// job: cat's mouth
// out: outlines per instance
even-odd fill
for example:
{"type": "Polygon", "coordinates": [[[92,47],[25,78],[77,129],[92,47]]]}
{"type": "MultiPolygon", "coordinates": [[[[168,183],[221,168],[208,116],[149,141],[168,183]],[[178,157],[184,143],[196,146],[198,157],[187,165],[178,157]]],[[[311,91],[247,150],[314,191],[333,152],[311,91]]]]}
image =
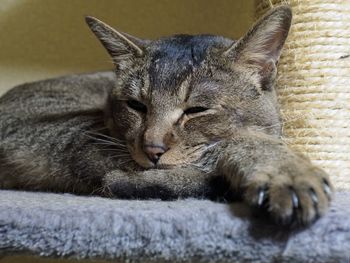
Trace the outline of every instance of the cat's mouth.
{"type": "Polygon", "coordinates": [[[197,161],[199,159],[200,159],[204,152],[211,148],[217,144],[217,142],[213,142],[208,144],[202,143],[191,147],[187,146],[179,147],[181,146],[174,147],[163,154],[161,156],[157,162],[153,162],[149,159],[147,155],[138,144],[128,146],[130,154],[133,160],[140,166],[145,169],[170,169],[186,166],[197,161]]]}
{"type": "Polygon", "coordinates": [[[148,169],[154,168],[157,166],[152,162],[145,156],[140,156],[139,154],[135,154],[131,153],[131,155],[135,162],[142,167],[148,169]]]}
{"type": "Polygon", "coordinates": [[[132,145],[128,145],[128,149],[133,160],[139,165],[143,168],[147,169],[156,168],[156,166],[146,155],[139,147],[133,147],[132,145]]]}
{"type": "Polygon", "coordinates": [[[148,159],[148,157],[140,150],[139,150],[130,151],[131,155],[135,162],[143,168],[148,169],[172,169],[176,167],[180,167],[184,165],[184,163],[182,162],[178,162],[174,163],[168,162],[166,162],[170,160],[166,160],[169,158],[160,158],[160,160],[156,163],[155,163],[148,159]]]}

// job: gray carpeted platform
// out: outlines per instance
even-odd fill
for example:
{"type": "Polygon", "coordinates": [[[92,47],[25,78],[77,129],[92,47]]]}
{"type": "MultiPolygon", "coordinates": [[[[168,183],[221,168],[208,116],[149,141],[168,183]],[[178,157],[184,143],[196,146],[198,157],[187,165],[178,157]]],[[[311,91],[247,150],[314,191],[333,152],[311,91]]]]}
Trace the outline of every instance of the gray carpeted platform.
{"type": "Polygon", "coordinates": [[[54,257],[60,256],[78,258],[128,259],[132,261],[169,261],[173,262],[184,261],[207,262],[303,262],[350,262],[350,192],[337,193],[329,213],[307,229],[290,232],[274,226],[268,222],[251,218],[249,210],[242,204],[227,205],[204,200],[181,200],[172,202],[154,201],[129,201],[55,194],[12,191],[0,191],[0,255],[26,253],[54,257]]]}

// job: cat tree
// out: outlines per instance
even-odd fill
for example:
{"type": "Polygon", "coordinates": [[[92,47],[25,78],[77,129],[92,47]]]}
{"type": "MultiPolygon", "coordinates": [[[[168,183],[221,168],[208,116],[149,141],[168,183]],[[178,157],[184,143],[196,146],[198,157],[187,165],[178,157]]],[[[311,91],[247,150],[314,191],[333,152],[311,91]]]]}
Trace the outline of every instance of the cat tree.
{"type": "MultiPolygon", "coordinates": [[[[330,212],[309,228],[302,231],[286,231],[266,222],[252,218],[250,211],[240,204],[226,205],[204,200],[192,200],[168,202],[155,201],[129,201],[67,195],[5,191],[0,191],[0,255],[25,253],[50,257],[89,258],[146,262],[311,262],[348,262],[350,255],[350,227],[349,223],[350,203],[350,191],[336,193],[330,212]]],[[[333,1],[319,0],[290,0],[294,15],[292,29],[279,65],[279,75],[277,83],[279,98],[283,105],[284,131],[286,142],[296,149],[308,155],[314,163],[322,166],[330,173],[337,188],[350,190],[350,28],[350,0],[333,1]]],[[[275,5],[286,1],[258,1],[257,10],[259,15],[275,5]]]]}
{"type": "Polygon", "coordinates": [[[279,63],[279,76],[277,82],[277,87],[279,99],[282,105],[285,141],[293,148],[307,155],[315,164],[324,168],[331,176],[333,182],[338,190],[350,190],[350,1],[346,0],[292,0],[288,1],[278,0],[257,1],[257,12],[259,16],[275,5],[286,3],[293,8],[293,24],[279,63]]]}

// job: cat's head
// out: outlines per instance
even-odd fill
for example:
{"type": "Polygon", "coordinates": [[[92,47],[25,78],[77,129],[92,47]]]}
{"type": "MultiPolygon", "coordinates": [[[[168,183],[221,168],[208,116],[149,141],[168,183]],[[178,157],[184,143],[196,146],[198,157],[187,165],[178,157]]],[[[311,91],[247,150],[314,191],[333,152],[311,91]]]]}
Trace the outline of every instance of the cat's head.
{"type": "Polygon", "coordinates": [[[283,5],[273,10],[255,24],[247,34],[237,41],[218,36],[201,35],[195,36],[177,35],[153,41],[141,40],[124,33],[119,32],[93,17],[86,17],[89,26],[110,54],[116,67],[117,82],[110,95],[108,107],[109,124],[112,134],[125,141],[134,160],[144,168],[160,167],[164,168],[188,164],[196,160],[210,146],[226,138],[232,138],[236,129],[246,129],[257,130],[279,136],[281,127],[276,97],[273,85],[276,74],[276,66],[291,23],[291,10],[283,5]]]}

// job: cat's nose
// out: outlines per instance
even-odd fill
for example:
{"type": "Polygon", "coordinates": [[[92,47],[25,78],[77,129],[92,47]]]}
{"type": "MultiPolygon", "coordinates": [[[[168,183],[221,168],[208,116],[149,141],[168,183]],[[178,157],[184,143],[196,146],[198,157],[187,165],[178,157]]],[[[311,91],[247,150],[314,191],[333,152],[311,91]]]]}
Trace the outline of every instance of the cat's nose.
{"type": "Polygon", "coordinates": [[[167,150],[165,146],[161,145],[145,145],[144,147],[144,151],[150,160],[156,165],[160,158],[166,151],[167,150]]]}

